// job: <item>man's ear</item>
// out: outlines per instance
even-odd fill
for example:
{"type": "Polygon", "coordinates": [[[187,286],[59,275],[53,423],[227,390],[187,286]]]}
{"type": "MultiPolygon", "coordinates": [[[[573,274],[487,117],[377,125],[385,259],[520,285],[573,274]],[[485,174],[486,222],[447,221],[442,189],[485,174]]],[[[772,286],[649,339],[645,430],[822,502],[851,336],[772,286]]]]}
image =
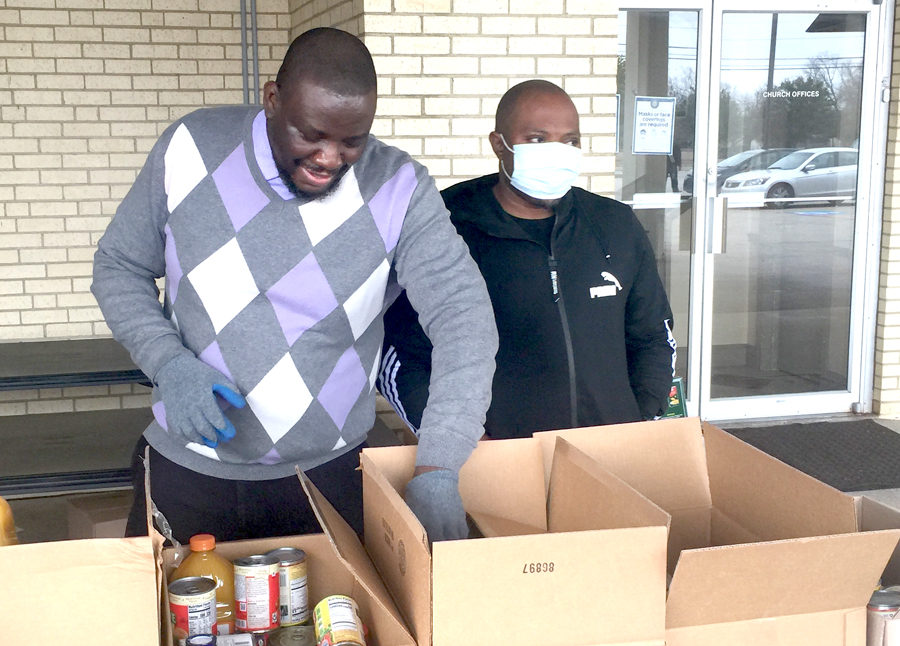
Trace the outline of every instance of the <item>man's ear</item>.
{"type": "Polygon", "coordinates": [[[506,150],[500,133],[494,131],[489,134],[489,139],[493,151],[497,157],[497,158],[502,160],[502,156],[506,150]]]}
{"type": "Polygon", "coordinates": [[[272,118],[277,110],[279,99],[279,91],[277,83],[274,81],[269,81],[265,83],[263,90],[263,105],[265,112],[267,118],[272,118]]]}

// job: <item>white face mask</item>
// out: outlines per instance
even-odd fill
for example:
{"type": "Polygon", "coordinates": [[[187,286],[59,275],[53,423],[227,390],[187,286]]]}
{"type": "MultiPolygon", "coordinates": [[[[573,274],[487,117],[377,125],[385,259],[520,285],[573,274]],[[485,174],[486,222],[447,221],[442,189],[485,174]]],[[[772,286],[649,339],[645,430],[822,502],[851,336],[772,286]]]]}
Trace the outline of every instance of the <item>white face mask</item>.
{"type": "Polygon", "coordinates": [[[513,187],[535,199],[548,200],[561,198],[569,191],[579,174],[582,157],[581,148],[559,142],[524,144],[517,144],[510,148],[501,133],[501,140],[506,148],[512,152],[514,169],[512,176],[508,174],[501,160],[501,166],[505,175],[509,178],[513,187]]]}

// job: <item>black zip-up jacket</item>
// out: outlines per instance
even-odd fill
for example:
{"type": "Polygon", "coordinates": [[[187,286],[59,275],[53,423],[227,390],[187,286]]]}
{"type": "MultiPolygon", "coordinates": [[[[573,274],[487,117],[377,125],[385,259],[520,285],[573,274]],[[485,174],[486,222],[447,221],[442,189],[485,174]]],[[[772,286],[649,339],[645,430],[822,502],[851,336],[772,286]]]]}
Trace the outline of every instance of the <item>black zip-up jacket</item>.
{"type": "MultiPolygon", "coordinates": [[[[671,332],[672,315],[648,237],[630,207],[574,187],[558,203],[550,250],[535,240],[497,202],[491,190],[498,180],[495,174],[454,185],[442,192],[454,225],[465,240],[486,281],[494,309],[500,340],[491,404],[484,429],[493,438],[526,437],[539,430],[640,421],[663,414],[672,382],[675,345],[671,332]]],[[[426,402],[432,348],[404,294],[391,306],[385,317],[384,355],[379,383],[381,392],[416,429],[426,402]]]]}

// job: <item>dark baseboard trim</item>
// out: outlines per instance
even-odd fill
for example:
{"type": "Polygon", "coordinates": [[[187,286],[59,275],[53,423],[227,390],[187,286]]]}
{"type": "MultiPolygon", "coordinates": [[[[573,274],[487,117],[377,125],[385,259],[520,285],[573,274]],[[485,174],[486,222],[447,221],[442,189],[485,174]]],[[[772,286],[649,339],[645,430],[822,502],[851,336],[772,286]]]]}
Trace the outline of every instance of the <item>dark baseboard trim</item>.
{"type": "Polygon", "coordinates": [[[8,499],[28,498],[80,493],[87,493],[107,490],[131,488],[131,474],[129,469],[110,469],[110,470],[19,476],[0,477],[0,497],[8,499]]]}
{"type": "Polygon", "coordinates": [[[4,377],[0,377],[0,390],[13,390],[93,386],[98,385],[113,385],[138,383],[150,387],[151,383],[141,370],[137,370],[42,375],[35,375],[4,377]]]}

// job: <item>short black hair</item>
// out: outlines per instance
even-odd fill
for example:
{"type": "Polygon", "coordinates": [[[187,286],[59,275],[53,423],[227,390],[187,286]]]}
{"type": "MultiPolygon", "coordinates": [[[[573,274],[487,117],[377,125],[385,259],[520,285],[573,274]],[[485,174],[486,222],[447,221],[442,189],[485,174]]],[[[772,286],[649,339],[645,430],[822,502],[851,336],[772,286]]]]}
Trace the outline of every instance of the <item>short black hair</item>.
{"type": "Polygon", "coordinates": [[[501,98],[496,111],[495,120],[495,132],[504,133],[517,108],[520,100],[525,97],[537,94],[559,94],[568,97],[568,95],[563,89],[551,82],[539,79],[535,79],[519,83],[508,90],[501,98]]]}
{"type": "Polygon", "coordinates": [[[376,90],[377,80],[374,64],[370,52],[361,40],[348,32],[332,28],[317,28],[305,32],[294,39],[287,51],[276,78],[277,87],[289,90],[301,81],[309,81],[320,87],[327,89],[341,96],[362,96],[376,90]]]}

